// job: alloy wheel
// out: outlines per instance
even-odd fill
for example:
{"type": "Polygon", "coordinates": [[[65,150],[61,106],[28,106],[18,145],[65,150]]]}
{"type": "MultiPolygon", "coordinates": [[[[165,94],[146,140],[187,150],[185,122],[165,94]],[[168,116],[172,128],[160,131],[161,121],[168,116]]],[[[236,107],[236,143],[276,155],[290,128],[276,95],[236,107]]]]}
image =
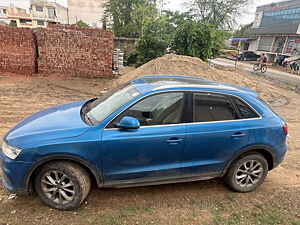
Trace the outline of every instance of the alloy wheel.
{"type": "Polygon", "coordinates": [[[42,190],[47,198],[56,203],[65,204],[69,203],[70,202],[74,199],[75,195],[75,189],[74,184],[70,178],[65,174],[59,171],[53,170],[46,172],[42,177],[41,182],[41,186],[42,190]]]}
{"type": "Polygon", "coordinates": [[[239,186],[244,187],[250,187],[257,184],[259,182],[263,175],[264,170],[263,166],[259,161],[255,160],[249,160],[241,164],[241,165],[237,170],[235,176],[235,181],[239,186]]]}

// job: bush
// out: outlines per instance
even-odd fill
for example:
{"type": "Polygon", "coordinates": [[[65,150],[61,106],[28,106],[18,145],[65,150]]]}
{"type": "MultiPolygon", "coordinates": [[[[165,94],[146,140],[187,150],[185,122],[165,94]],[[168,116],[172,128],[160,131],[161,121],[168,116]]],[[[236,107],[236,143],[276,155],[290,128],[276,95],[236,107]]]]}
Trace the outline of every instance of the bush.
{"type": "Polygon", "coordinates": [[[177,54],[198,57],[205,61],[218,55],[219,51],[222,46],[222,39],[223,35],[222,32],[216,30],[212,25],[205,23],[201,23],[191,20],[190,20],[178,26],[175,32],[173,41],[172,46],[172,50],[177,54]]]}

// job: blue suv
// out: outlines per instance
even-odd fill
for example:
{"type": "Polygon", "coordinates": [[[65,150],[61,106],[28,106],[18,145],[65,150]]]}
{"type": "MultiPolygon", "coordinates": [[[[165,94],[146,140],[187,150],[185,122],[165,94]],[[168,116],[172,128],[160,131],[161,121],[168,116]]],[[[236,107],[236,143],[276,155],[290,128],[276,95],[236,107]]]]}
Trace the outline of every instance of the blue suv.
{"type": "Polygon", "coordinates": [[[282,161],[287,150],[286,142],[287,124],[260,100],[257,93],[245,88],[190,77],[153,75],[136,79],[119,87],[103,97],[56,106],[36,113],[23,120],[4,136],[0,160],[2,171],[2,183],[9,191],[29,194],[35,191],[45,204],[57,209],[66,210],[79,206],[89,193],[92,179],[100,187],[123,187],[193,181],[221,177],[234,191],[249,192],[261,185],[268,173],[282,161]]]}

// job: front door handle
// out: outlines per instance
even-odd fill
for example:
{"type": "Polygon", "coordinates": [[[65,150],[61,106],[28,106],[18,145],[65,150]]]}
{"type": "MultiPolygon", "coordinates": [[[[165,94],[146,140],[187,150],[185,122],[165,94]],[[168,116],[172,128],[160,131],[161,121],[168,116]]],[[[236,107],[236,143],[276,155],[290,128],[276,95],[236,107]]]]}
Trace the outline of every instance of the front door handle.
{"type": "Polygon", "coordinates": [[[165,142],[172,144],[176,144],[184,140],[182,139],[176,138],[172,138],[168,140],[165,142]]]}
{"type": "Polygon", "coordinates": [[[237,132],[238,133],[234,133],[234,134],[230,136],[233,138],[240,138],[245,136],[246,134],[245,133],[237,132]]]}

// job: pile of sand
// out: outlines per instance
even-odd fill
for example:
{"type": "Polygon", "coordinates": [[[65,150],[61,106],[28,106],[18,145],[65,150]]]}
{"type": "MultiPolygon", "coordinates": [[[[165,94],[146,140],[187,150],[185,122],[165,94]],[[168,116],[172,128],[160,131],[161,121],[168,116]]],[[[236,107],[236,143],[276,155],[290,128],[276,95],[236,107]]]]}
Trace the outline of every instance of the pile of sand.
{"type": "Polygon", "coordinates": [[[266,83],[262,83],[260,79],[250,75],[241,68],[237,68],[235,71],[219,70],[211,67],[200,59],[195,57],[183,56],[173,54],[169,54],[162,57],[160,57],[149,62],[132,71],[126,73],[113,82],[114,86],[145,75],[152,75],[156,74],[163,75],[178,75],[198,77],[214,81],[232,84],[249,88],[260,93],[261,97],[265,99],[273,99],[280,95],[279,94],[277,88],[266,83]]]}

